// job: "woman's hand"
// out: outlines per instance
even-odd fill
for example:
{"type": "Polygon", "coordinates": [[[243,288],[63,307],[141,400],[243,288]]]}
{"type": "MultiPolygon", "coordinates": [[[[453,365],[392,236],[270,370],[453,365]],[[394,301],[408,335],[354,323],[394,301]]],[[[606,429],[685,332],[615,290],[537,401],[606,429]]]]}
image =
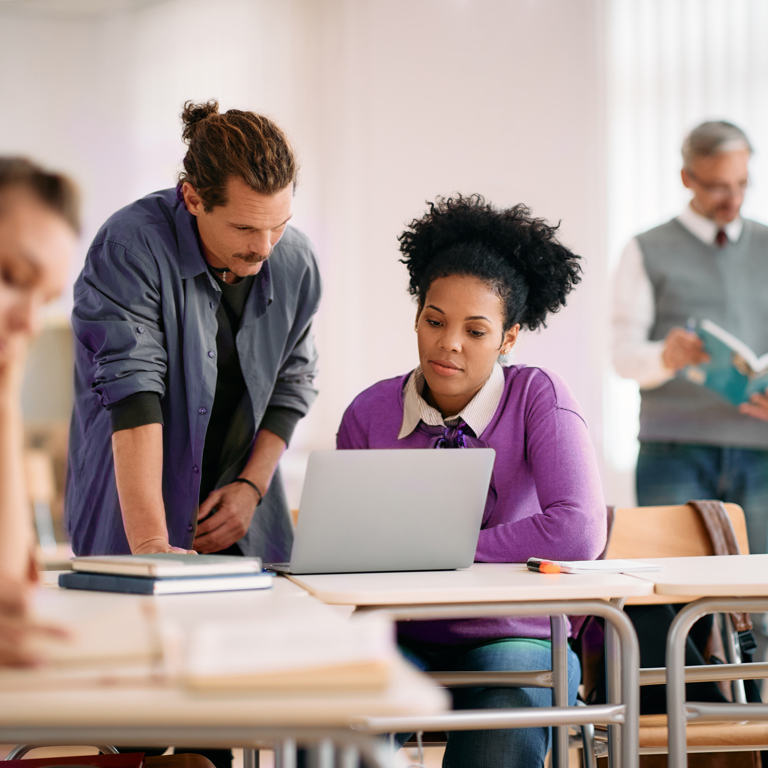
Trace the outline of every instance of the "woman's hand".
{"type": "Polygon", "coordinates": [[[66,639],[68,635],[65,631],[53,626],[35,623],[29,616],[29,588],[25,585],[0,573],[0,666],[26,667],[38,665],[45,660],[29,649],[30,641],[36,637],[43,636],[66,639]]]}

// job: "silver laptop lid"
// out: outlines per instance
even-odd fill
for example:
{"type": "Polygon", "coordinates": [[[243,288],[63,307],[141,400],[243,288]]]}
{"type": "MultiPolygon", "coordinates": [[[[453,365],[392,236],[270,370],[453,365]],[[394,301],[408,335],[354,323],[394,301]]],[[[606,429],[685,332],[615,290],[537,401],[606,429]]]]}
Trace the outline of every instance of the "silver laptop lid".
{"type": "Polygon", "coordinates": [[[290,566],[290,573],[331,573],[453,569],[467,567],[473,563],[496,451],[487,449],[323,450],[310,455],[301,501],[290,566]]]}

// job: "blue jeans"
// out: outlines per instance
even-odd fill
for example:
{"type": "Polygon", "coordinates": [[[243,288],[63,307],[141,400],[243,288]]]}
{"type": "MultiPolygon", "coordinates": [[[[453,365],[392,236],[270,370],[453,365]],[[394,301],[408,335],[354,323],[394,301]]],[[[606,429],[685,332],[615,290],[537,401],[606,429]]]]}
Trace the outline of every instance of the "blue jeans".
{"type": "Polygon", "coordinates": [[[683,504],[692,499],[714,499],[740,505],[744,510],[751,553],[768,553],[768,450],[762,450],[666,442],[642,442],[639,451],[636,480],[638,504],[642,506],[657,506],[683,504]]]}
{"type": "MultiPolygon", "coordinates": [[[[445,647],[408,641],[400,646],[403,653],[413,664],[426,671],[527,671],[551,669],[551,646],[549,641],[523,638],[512,638],[496,641],[490,641],[478,646],[445,647]]],[[[513,729],[477,731],[457,731],[449,734],[442,768],[538,768],[543,766],[551,741],[551,728],[513,729]]],[[[545,688],[458,688],[452,690],[454,709],[478,709],[552,706],[552,691],[545,688]]],[[[569,703],[574,705],[581,673],[578,657],[568,648],[568,673],[569,703]]],[[[408,739],[404,734],[399,743],[408,739]]]]}

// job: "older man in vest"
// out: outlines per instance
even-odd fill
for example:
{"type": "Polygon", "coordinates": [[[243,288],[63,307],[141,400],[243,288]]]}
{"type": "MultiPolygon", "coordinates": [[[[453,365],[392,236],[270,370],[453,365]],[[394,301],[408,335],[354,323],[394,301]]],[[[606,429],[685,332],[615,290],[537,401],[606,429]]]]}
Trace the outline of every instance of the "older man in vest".
{"type": "Polygon", "coordinates": [[[768,396],[757,394],[748,402],[736,407],[710,389],[689,381],[681,372],[708,359],[701,340],[693,329],[695,322],[709,319],[746,343],[758,356],[768,352],[768,227],[739,215],[749,181],[748,166],[753,149],[745,133],[733,124],[717,121],[700,124],[684,139],[682,183],[693,194],[689,205],[679,216],[635,237],[626,247],[616,276],[613,359],[619,375],[637,380],[641,387],[640,446],[637,470],[637,493],[639,505],[680,504],[699,497],[738,503],[745,510],[751,551],[768,552],[768,396]]]}

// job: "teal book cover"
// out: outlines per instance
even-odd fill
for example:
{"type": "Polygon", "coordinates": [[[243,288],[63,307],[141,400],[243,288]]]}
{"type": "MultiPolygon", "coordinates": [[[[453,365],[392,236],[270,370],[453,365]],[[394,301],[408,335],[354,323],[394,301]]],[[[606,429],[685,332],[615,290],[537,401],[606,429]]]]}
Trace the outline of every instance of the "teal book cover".
{"type": "Polygon", "coordinates": [[[695,329],[704,343],[704,348],[710,358],[710,362],[695,366],[690,366],[683,370],[683,376],[691,382],[708,387],[736,406],[748,400],[754,392],[764,392],[768,386],[768,354],[759,357],[743,342],[710,320],[702,320],[695,329]]]}

